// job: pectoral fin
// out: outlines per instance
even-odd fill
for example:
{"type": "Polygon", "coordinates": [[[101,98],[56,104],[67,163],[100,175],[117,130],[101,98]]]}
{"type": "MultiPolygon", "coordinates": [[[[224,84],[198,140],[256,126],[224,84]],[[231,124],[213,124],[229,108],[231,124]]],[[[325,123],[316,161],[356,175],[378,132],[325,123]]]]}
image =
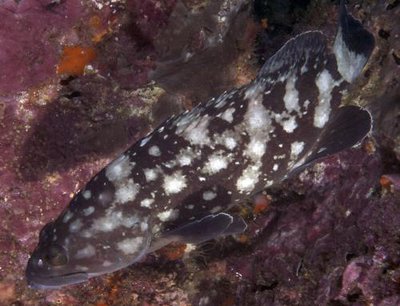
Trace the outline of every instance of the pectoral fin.
{"type": "Polygon", "coordinates": [[[179,241],[187,243],[192,243],[196,244],[212,239],[221,235],[227,230],[232,223],[234,219],[232,216],[226,213],[219,213],[215,215],[209,215],[199,220],[194,221],[176,229],[166,233],[165,236],[176,237],[179,241]]]}
{"type": "Polygon", "coordinates": [[[243,233],[246,230],[247,226],[246,222],[245,222],[241,216],[237,216],[233,215],[233,219],[230,225],[226,228],[222,234],[223,235],[231,235],[243,233]]]}
{"type": "Polygon", "coordinates": [[[235,234],[243,232],[246,229],[247,225],[241,216],[233,216],[227,213],[221,213],[223,212],[213,215],[208,215],[204,217],[167,232],[162,235],[152,243],[149,252],[154,251],[172,242],[177,242],[197,244],[222,236],[235,234]]]}
{"type": "Polygon", "coordinates": [[[371,131],[372,125],[372,119],[370,113],[366,110],[357,106],[346,106],[338,109],[325,127],[319,138],[313,147],[311,153],[304,161],[300,162],[296,168],[292,170],[291,175],[300,171],[311,164],[326,156],[334,154],[351,147],[362,141],[367,134],[371,131]]]}

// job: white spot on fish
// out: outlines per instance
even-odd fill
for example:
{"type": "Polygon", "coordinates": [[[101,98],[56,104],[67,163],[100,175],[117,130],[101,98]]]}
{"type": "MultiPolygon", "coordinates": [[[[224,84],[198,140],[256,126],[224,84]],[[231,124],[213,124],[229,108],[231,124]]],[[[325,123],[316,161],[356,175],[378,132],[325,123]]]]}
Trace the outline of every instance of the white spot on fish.
{"type": "Polygon", "coordinates": [[[196,155],[190,147],[187,148],[183,149],[182,149],[177,157],[177,160],[180,166],[190,166],[192,163],[193,159],[197,158],[196,157],[196,155]]]}
{"type": "Polygon", "coordinates": [[[175,160],[171,160],[169,161],[164,163],[164,166],[170,169],[176,166],[176,162],[175,160]]]}
{"type": "Polygon", "coordinates": [[[247,149],[244,153],[252,159],[256,161],[263,156],[266,150],[266,145],[265,143],[253,138],[252,138],[250,142],[247,147],[247,149]]]}
{"type": "Polygon", "coordinates": [[[90,199],[92,195],[90,190],[85,190],[82,194],[83,197],[87,200],[89,200],[90,199]]]}
{"type": "Polygon", "coordinates": [[[204,172],[210,174],[210,175],[215,174],[222,170],[223,169],[227,169],[229,160],[227,156],[223,156],[223,152],[218,152],[211,155],[205,165],[201,172],[204,172]]]}
{"type": "Polygon", "coordinates": [[[230,123],[232,123],[233,119],[233,114],[235,111],[235,109],[233,108],[229,108],[227,109],[222,113],[221,118],[230,123]]]}
{"type": "Polygon", "coordinates": [[[75,233],[79,231],[82,228],[83,224],[81,220],[79,219],[77,219],[69,225],[69,230],[71,233],[75,233]]]}
{"type": "Polygon", "coordinates": [[[296,119],[295,116],[290,116],[287,120],[283,120],[280,122],[284,130],[288,133],[292,133],[297,127],[296,119]]]}
{"type": "Polygon", "coordinates": [[[315,108],[314,119],[314,126],[318,128],[323,128],[327,122],[328,122],[331,110],[331,105],[330,105],[332,89],[337,85],[330,74],[325,68],[321,73],[317,75],[316,82],[319,91],[318,104],[315,108]]]}
{"type": "Polygon", "coordinates": [[[301,68],[300,73],[303,74],[307,72],[308,70],[307,64],[308,62],[308,57],[307,57],[305,62],[301,68]]]}
{"type": "Polygon", "coordinates": [[[254,165],[251,165],[244,170],[242,174],[239,178],[236,183],[237,190],[241,193],[246,192],[250,192],[254,189],[256,184],[257,184],[259,179],[258,178],[261,173],[258,166],[254,165]]]}
{"type": "Polygon", "coordinates": [[[84,216],[88,216],[92,214],[95,210],[96,209],[92,206],[90,206],[82,210],[84,216]]]}
{"type": "Polygon", "coordinates": [[[293,111],[299,112],[300,109],[299,104],[299,93],[296,89],[295,87],[295,83],[297,79],[294,74],[292,76],[287,79],[285,89],[285,94],[283,98],[285,106],[285,107],[288,112],[289,113],[293,111]]]}
{"type": "Polygon", "coordinates": [[[143,171],[147,182],[153,181],[157,179],[158,175],[156,169],[144,169],[143,171]]]}
{"type": "Polygon", "coordinates": [[[268,180],[265,185],[265,188],[268,187],[272,186],[274,182],[273,180],[268,180]]]}
{"type": "Polygon", "coordinates": [[[216,199],[217,194],[215,192],[211,191],[206,191],[204,192],[203,193],[203,199],[206,201],[210,201],[214,199],[215,197],[216,199]]]}
{"type": "Polygon", "coordinates": [[[296,141],[291,144],[291,150],[290,159],[292,160],[296,160],[301,152],[303,151],[305,142],[300,142],[296,141]]]}
{"type": "Polygon", "coordinates": [[[148,227],[148,223],[146,222],[141,222],[140,224],[140,228],[142,232],[143,232],[147,231],[148,227]]]}
{"type": "Polygon", "coordinates": [[[278,164],[274,164],[273,167],[273,171],[277,171],[279,167],[279,165],[278,164]]]}
{"type": "Polygon", "coordinates": [[[106,169],[105,174],[109,181],[114,182],[122,180],[128,177],[130,174],[133,166],[130,163],[129,156],[123,155],[122,155],[116,159],[110,164],[106,167],[106,169]]]}
{"type": "Polygon", "coordinates": [[[79,232],[79,236],[86,238],[91,238],[93,235],[91,231],[87,230],[83,230],[79,232]]]}
{"type": "Polygon", "coordinates": [[[152,203],[154,202],[154,199],[147,198],[143,200],[142,200],[140,204],[143,207],[150,208],[152,203]]]}
{"type": "Polygon", "coordinates": [[[83,271],[87,271],[90,269],[88,267],[79,265],[75,265],[75,270],[83,271]]]}
{"type": "Polygon", "coordinates": [[[238,131],[229,130],[227,129],[221,134],[214,134],[213,136],[214,144],[224,145],[227,149],[232,150],[236,147],[240,138],[238,131]]]}
{"type": "Polygon", "coordinates": [[[102,192],[104,193],[100,193],[98,197],[99,202],[103,205],[107,205],[110,201],[111,202],[113,196],[112,195],[110,192],[102,192]]]}
{"type": "Polygon", "coordinates": [[[133,179],[130,179],[122,184],[118,184],[118,188],[115,192],[115,201],[116,201],[123,204],[134,200],[136,196],[139,191],[139,185],[134,183],[133,179]]]}
{"type": "Polygon", "coordinates": [[[306,101],[305,99],[303,106],[304,104],[304,109],[307,110],[309,105],[310,105],[311,102],[307,99],[306,101]]]}
{"type": "Polygon", "coordinates": [[[172,175],[166,175],[164,178],[163,187],[167,195],[181,192],[187,185],[185,176],[184,176],[180,170],[172,175]]]}
{"type": "Polygon", "coordinates": [[[95,249],[92,245],[88,244],[84,248],[77,251],[74,257],[77,259],[88,258],[93,257],[96,253],[95,249]]]}
{"type": "Polygon", "coordinates": [[[125,254],[128,255],[134,254],[138,252],[141,248],[143,243],[143,237],[137,237],[133,238],[128,238],[121,241],[117,243],[117,248],[125,254]]]}
{"type": "Polygon", "coordinates": [[[225,145],[227,149],[232,150],[236,147],[237,143],[235,139],[231,137],[226,137],[224,140],[224,145],[225,145]]]}
{"type": "Polygon", "coordinates": [[[74,215],[69,209],[65,214],[63,218],[63,223],[67,223],[73,216],[74,215]]]}
{"type": "Polygon", "coordinates": [[[139,220],[136,216],[132,216],[124,217],[122,211],[113,211],[109,209],[104,217],[102,217],[95,219],[91,227],[92,230],[97,231],[106,232],[110,232],[119,227],[122,226],[129,228],[133,227],[133,226],[138,224],[139,220]]]}
{"type": "Polygon", "coordinates": [[[168,221],[172,221],[178,218],[179,214],[179,210],[175,209],[171,209],[157,214],[157,216],[160,220],[160,221],[164,222],[168,221]]]}
{"type": "Polygon", "coordinates": [[[210,119],[209,115],[205,115],[196,120],[191,123],[187,127],[183,132],[183,137],[193,145],[199,145],[201,146],[206,145],[210,143],[210,140],[208,136],[208,127],[210,119]]]}
{"type": "Polygon", "coordinates": [[[155,146],[151,146],[148,151],[149,154],[153,156],[157,157],[161,156],[161,152],[159,148],[160,147],[153,145],[155,146]]]}
{"type": "Polygon", "coordinates": [[[267,111],[265,107],[260,103],[257,102],[257,101],[253,101],[255,102],[249,104],[249,108],[245,116],[247,120],[249,132],[250,134],[254,134],[261,129],[265,130],[269,129],[271,121],[267,111]]]}
{"type": "Polygon", "coordinates": [[[178,157],[178,161],[181,167],[182,166],[187,166],[191,165],[192,161],[192,157],[188,155],[182,155],[178,157]]]}

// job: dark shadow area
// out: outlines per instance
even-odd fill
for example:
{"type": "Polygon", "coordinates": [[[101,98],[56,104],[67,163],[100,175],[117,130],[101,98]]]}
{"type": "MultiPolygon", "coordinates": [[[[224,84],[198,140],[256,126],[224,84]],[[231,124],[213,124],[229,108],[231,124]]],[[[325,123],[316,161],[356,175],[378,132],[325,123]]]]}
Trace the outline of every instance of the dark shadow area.
{"type": "Polygon", "coordinates": [[[165,89],[168,94],[186,96],[196,104],[221,93],[225,90],[232,88],[236,78],[232,64],[243,51],[241,45],[252,48],[252,41],[243,42],[249,39],[246,29],[251,21],[249,5],[242,2],[235,6],[223,6],[228,1],[213,1],[208,5],[199,9],[196,14],[192,13],[193,9],[183,1],[178,1],[175,9],[171,16],[170,22],[155,44],[159,57],[156,68],[151,77],[165,89]]]}
{"type": "Polygon", "coordinates": [[[262,24],[264,29],[257,34],[254,53],[257,57],[258,63],[261,65],[272,55],[286,42],[293,30],[295,24],[301,21],[305,14],[310,1],[311,0],[292,1],[288,0],[280,1],[255,0],[253,3],[253,14],[255,19],[262,24]]]}
{"type": "Polygon", "coordinates": [[[141,136],[143,132],[149,129],[149,122],[142,118],[123,114],[133,106],[138,108],[143,107],[143,102],[137,98],[124,98],[114,93],[111,87],[105,84],[105,80],[89,76],[70,81],[63,89],[57,99],[49,103],[38,121],[32,129],[31,137],[24,143],[19,164],[19,169],[24,179],[29,180],[37,179],[50,172],[66,170],[94,156],[98,157],[105,156],[124,149],[136,139],[141,136]]]}

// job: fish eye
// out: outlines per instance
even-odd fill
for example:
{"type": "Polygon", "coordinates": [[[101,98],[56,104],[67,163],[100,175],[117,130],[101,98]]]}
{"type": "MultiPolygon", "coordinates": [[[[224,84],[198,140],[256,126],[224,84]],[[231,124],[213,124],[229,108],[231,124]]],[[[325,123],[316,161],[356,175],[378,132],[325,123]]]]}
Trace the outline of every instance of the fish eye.
{"type": "Polygon", "coordinates": [[[50,245],[47,252],[44,256],[43,260],[47,263],[52,266],[60,266],[64,265],[68,263],[68,258],[66,254],[66,252],[64,248],[58,245],[50,245]]]}

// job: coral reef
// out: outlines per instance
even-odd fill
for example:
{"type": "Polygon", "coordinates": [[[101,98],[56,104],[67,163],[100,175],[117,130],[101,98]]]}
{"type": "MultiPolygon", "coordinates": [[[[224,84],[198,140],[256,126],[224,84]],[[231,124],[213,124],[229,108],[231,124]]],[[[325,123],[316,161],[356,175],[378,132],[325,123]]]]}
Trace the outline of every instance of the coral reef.
{"type": "Polygon", "coordinates": [[[248,204],[250,225],[244,236],[203,244],[190,253],[191,246],[177,245],[148,256],[140,263],[110,275],[92,279],[88,283],[53,291],[35,291],[27,287],[24,277],[25,266],[43,225],[59,214],[74,192],[111,159],[171,114],[187,109],[221,91],[247,82],[257,72],[260,53],[271,54],[288,38],[307,29],[320,29],[334,37],[337,5],[316,1],[303,1],[297,8],[291,1],[253,2],[248,1],[150,0],[93,0],[89,1],[8,0],[0,2],[0,126],[0,305],[321,305],[400,305],[400,259],[399,255],[400,215],[399,175],[400,171],[399,44],[399,24],[400,6],[398,1],[350,1],[349,10],[374,33],[377,46],[364,74],[343,102],[368,105],[376,122],[370,138],[360,146],[323,160],[278,188],[266,190],[265,195],[248,204]]]}

